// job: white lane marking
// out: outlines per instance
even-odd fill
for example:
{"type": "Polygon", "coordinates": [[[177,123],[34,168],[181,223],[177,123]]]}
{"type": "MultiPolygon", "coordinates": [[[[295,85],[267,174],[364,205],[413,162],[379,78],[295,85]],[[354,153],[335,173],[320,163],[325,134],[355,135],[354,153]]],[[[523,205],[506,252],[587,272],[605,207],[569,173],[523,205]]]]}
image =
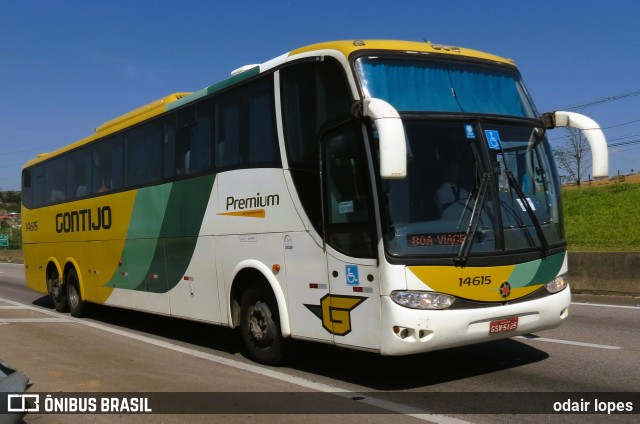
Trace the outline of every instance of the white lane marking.
{"type": "Polygon", "coordinates": [[[0,323],[44,323],[65,322],[73,322],[66,318],[0,318],[0,323]]]}
{"type": "MultiPolygon", "coordinates": [[[[416,418],[424,421],[441,424],[469,424],[468,422],[455,418],[437,414],[432,414],[425,410],[376,398],[363,394],[294,376],[278,371],[221,357],[208,353],[141,335],[131,333],[104,325],[71,317],[67,317],[66,321],[80,324],[156,346],[238,369],[243,371],[247,371],[309,389],[342,397],[348,399],[358,398],[357,402],[416,418]]],[[[18,306],[33,310],[47,315],[59,317],[59,313],[53,312],[43,309],[0,298],[0,300],[18,306]]]]}
{"type": "Polygon", "coordinates": [[[618,350],[623,348],[615,346],[596,344],[565,340],[540,337],[533,335],[514,336],[514,338],[524,339],[533,341],[537,341],[553,343],[570,345],[603,349],[614,350],[618,350]]]}
{"type": "Polygon", "coordinates": [[[587,306],[600,307],[614,308],[629,309],[640,309],[640,306],[634,306],[618,305],[598,304],[592,303],[588,303],[572,302],[571,305],[587,306]]]}
{"type": "MultiPolygon", "coordinates": [[[[17,323],[41,323],[64,322],[71,322],[69,319],[61,317],[49,318],[0,318],[0,324],[17,323]]],[[[25,310],[29,308],[19,305],[10,305],[8,306],[0,306],[0,310],[25,310]]]]}

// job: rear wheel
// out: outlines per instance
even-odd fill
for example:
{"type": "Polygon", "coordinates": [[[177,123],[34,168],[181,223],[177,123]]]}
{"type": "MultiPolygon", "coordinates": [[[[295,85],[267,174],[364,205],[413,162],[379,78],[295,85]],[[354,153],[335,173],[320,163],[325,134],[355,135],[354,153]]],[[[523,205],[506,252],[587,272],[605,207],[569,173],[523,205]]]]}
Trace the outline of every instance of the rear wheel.
{"type": "Polygon", "coordinates": [[[67,312],[68,310],[67,294],[64,285],[61,283],[59,274],[56,268],[54,266],[53,269],[48,272],[47,279],[47,287],[56,311],[61,312],[67,312]]]}
{"type": "Polygon", "coordinates": [[[72,316],[77,317],[82,317],[85,312],[85,303],[82,299],[79,283],[78,277],[75,269],[71,268],[68,272],[66,276],[67,297],[69,309],[72,316]]]}
{"type": "Polygon", "coordinates": [[[270,291],[256,286],[251,286],[243,293],[241,307],[241,333],[244,345],[249,356],[256,361],[268,365],[276,365],[281,362],[284,356],[284,347],[285,341],[282,335],[278,313],[277,304],[273,295],[270,291]]]}

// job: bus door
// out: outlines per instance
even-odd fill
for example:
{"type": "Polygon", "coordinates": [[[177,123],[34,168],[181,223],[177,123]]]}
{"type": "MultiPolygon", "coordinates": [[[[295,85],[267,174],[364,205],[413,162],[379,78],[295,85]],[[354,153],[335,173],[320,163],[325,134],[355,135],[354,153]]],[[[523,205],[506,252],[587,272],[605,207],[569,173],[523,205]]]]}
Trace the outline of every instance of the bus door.
{"type": "Polygon", "coordinates": [[[289,311],[291,332],[293,336],[329,342],[333,341],[331,331],[325,328],[323,317],[323,310],[322,306],[329,294],[329,286],[326,261],[322,243],[317,241],[308,230],[300,232],[289,232],[284,235],[284,253],[287,284],[288,307],[289,311]]]}
{"type": "Polygon", "coordinates": [[[330,294],[323,301],[323,326],[334,335],[334,343],[369,349],[379,349],[380,305],[379,277],[375,255],[375,229],[371,187],[361,127],[353,122],[340,126],[325,134],[322,140],[322,162],[324,229],[325,246],[330,294]]]}

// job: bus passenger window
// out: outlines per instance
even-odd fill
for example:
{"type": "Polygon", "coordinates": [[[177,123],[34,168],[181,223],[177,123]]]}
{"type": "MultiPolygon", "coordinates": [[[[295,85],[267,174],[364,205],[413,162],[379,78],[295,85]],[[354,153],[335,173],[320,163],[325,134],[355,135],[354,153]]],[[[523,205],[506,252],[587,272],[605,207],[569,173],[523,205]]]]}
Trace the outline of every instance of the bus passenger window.
{"type": "Polygon", "coordinates": [[[196,173],[209,170],[211,167],[211,161],[213,137],[212,128],[212,101],[208,101],[197,104],[195,123],[190,133],[190,143],[184,155],[184,160],[187,173],[196,173]]]}
{"type": "Polygon", "coordinates": [[[33,201],[33,207],[43,206],[46,204],[45,197],[46,188],[45,187],[45,169],[44,165],[38,165],[33,167],[31,171],[31,181],[33,201]]]}
{"type": "Polygon", "coordinates": [[[168,116],[164,121],[164,138],[163,142],[164,158],[164,178],[179,177],[190,174],[203,172],[211,169],[212,130],[210,104],[210,100],[198,104],[197,109],[193,106],[183,108],[176,113],[168,116]]]}
{"type": "Polygon", "coordinates": [[[319,62],[304,62],[289,66],[281,70],[281,95],[285,141],[290,173],[301,203],[312,225],[319,234],[323,233],[322,225],[320,181],[319,174],[319,151],[318,132],[326,122],[350,113],[352,101],[349,87],[341,65],[335,60],[327,58],[319,62]]]}
{"type": "Polygon", "coordinates": [[[215,101],[215,163],[217,168],[225,168],[255,166],[280,166],[280,160],[276,132],[273,87],[273,77],[269,76],[240,87],[236,90],[219,96],[215,101]]]}
{"type": "Polygon", "coordinates": [[[101,193],[122,188],[123,161],[123,149],[121,136],[115,136],[101,141],[95,145],[93,152],[93,174],[92,183],[93,193],[101,193]]]}
{"type": "Polygon", "coordinates": [[[71,153],[67,159],[67,192],[70,198],[79,198],[84,197],[90,194],[91,172],[91,148],[84,148],[71,153]]]}
{"type": "Polygon", "coordinates": [[[46,191],[46,196],[45,203],[54,203],[66,200],[66,166],[65,157],[59,157],[46,163],[45,167],[46,181],[45,179],[46,191]]]}
{"type": "Polygon", "coordinates": [[[161,153],[160,154],[161,143],[161,127],[156,121],[133,130],[126,134],[126,186],[129,187],[146,184],[157,181],[160,177],[161,153]]]}
{"type": "Polygon", "coordinates": [[[176,112],[165,117],[163,124],[163,148],[164,162],[163,176],[166,178],[171,178],[177,174],[180,161],[179,158],[179,154],[177,151],[177,135],[178,131],[177,116],[176,112]]]}

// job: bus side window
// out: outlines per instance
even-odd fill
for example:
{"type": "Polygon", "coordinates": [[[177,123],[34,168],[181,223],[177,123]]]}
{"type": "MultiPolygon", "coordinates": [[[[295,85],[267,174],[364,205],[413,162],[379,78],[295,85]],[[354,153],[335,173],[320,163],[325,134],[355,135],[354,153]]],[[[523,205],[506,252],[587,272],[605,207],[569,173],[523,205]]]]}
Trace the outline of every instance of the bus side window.
{"type": "Polygon", "coordinates": [[[70,199],[84,197],[91,194],[91,147],[85,147],[70,154],[67,158],[67,192],[70,199]]]}
{"type": "Polygon", "coordinates": [[[66,158],[62,156],[47,162],[45,166],[45,196],[46,194],[45,203],[55,203],[63,201],[67,198],[66,193],[66,158]]]}
{"type": "Polygon", "coordinates": [[[178,127],[177,120],[177,113],[171,113],[165,117],[163,124],[163,152],[164,162],[163,176],[166,178],[171,178],[178,174],[180,160],[178,151],[177,140],[178,127]]]}
{"type": "Polygon", "coordinates": [[[211,168],[212,146],[213,142],[212,121],[213,114],[212,111],[212,102],[210,100],[197,104],[195,122],[190,134],[190,145],[184,156],[185,162],[187,166],[187,173],[196,173],[206,171],[211,168]]]}
{"type": "Polygon", "coordinates": [[[320,162],[318,132],[327,121],[350,113],[352,101],[348,84],[341,65],[333,59],[327,58],[323,61],[305,62],[292,65],[280,70],[281,84],[281,93],[286,150],[290,172],[301,203],[311,223],[319,234],[323,234],[322,223],[319,166],[320,162]]]}
{"type": "Polygon", "coordinates": [[[92,183],[93,193],[101,193],[122,188],[123,184],[123,149],[122,136],[115,136],[100,141],[95,146],[93,150],[93,170],[92,183]]]}
{"type": "Polygon", "coordinates": [[[164,119],[164,138],[163,142],[164,160],[164,178],[180,177],[185,175],[204,172],[211,169],[212,147],[212,124],[211,99],[197,104],[197,111],[195,106],[186,107],[164,119]]]}
{"type": "Polygon", "coordinates": [[[31,178],[32,174],[32,169],[23,169],[22,174],[22,183],[21,187],[22,199],[22,204],[29,208],[33,208],[33,193],[34,191],[31,178]]]}
{"type": "Polygon", "coordinates": [[[153,122],[140,127],[136,128],[126,134],[126,157],[125,180],[127,188],[151,183],[159,180],[161,173],[160,169],[161,163],[161,128],[158,122],[153,122]]]}
{"type": "Polygon", "coordinates": [[[273,93],[273,76],[269,75],[265,77],[247,84],[237,89],[223,94],[215,99],[215,126],[215,164],[217,168],[235,168],[253,166],[276,167],[280,165],[275,119],[275,101],[273,93]]]}
{"type": "Polygon", "coordinates": [[[32,205],[26,205],[32,207],[39,207],[45,205],[45,186],[44,169],[44,165],[37,165],[30,169],[31,177],[30,176],[31,190],[31,199],[32,205]]]}

